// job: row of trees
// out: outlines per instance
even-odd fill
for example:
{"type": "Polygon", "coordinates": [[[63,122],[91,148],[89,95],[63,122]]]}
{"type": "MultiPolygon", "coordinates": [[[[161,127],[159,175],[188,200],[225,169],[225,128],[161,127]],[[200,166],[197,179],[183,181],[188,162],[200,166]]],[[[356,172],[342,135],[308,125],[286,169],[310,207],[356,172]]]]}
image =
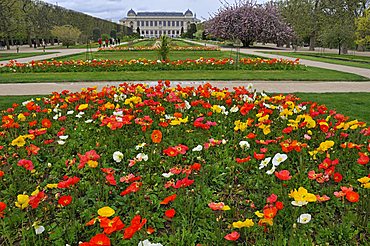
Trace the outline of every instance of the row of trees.
{"type": "Polygon", "coordinates": [[[31,47],[34,42],[40,47],[40,40],[43,39],[53,44],[55,36],[52,35],[51,30],[56,26],[70,25],[80,30],[81,34],[80,39],[86,41],[87,39],[92,37],[94,28],[102,33],[110,33],[113,29],[116,33],[123,32],[129,32],[129,30],[116,23],[94,17],[58,6],[46,3],[39,0],[0,0],[0,39],[5,41],[6,46],[9,50],[9,45],[13,44],[14,40],[26,41],[31,47]]]}
{"type": "Polygon", "coordinates": [[[365,21],[369,21],[369,16],[366,16],[366,10],[369,6],[370,0],[278,0],[278,6],[283,16],[291,25],[296,33],[295,42],[302,43],[302,42],[309,43],[310,50],[314,50],[314,47],[319,44],[320,46],[333,48],[336,47],[339,49],[339,53],[346,53],[349,48],[354,48],[355,45],[365,46],[368,42],[365,37],[370,30],[365,21]]]}

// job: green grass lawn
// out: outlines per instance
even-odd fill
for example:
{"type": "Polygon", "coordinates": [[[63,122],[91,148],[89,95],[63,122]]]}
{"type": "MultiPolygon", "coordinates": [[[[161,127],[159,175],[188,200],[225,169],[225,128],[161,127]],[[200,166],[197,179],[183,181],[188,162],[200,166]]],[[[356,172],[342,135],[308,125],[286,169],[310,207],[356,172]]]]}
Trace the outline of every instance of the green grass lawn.
{"type": "MultiPolygon", "coordinates": [[[[126,60],[136,59],[140,58],[144,58],[152,60],[156,60],[160,57],[156,51],[108,51],[102,52],[93,52],[93,58],[95,59],[126,60]]],[[[220,59],[225,58],[235,58],[236,54],[232,52],[214,51],[171,51],[169,55],[170,60],[196,59],[201,57],[208,58],[216,58],[220,59]]],[[[71,56],[66,56],[57,60],[81,60],[79,59],[85,60],[86,56],[85,52],[80,54],[71,56]]],[[[250,55],[243,55],[243,57],[255,57],[250,55]]]]}
{"type": "Polygon", "coordinates": [[[29,57],[42,55],[51,54],[56,53],[54,52],[44,52],[46,53],[41,52],[23,53],[4,53],[0,52],[0,61],[11,60],[16,59],[29,57]]]}
{"type": "Polygon", "coordinates": [[[5,73],[1,74],[0,79],[0,83],[23,82],[68,82],[91,81],[154,81],[162,79],[177,80],[191,80],[195,81],[204,80],[277,80],[314,81],[365,81],[369,79],[357,75],[330,70],[317,68],[309,67],[305,70],[220,70],[187,70],[165,71],[143,71],[109,72],[88,72],[54,73],[17,73],[19,74],[5,73]]]}
{"type": "MultiPolygon", "coordinates": [[[[73,45],[68,47],[68,49],[82,49],[87,48],[87,44],[76,44],[78,45],[73,45]]],[[[67,47],[65,46],[50,46],[46,47],[46,49],[67,49],[67,47]]],[[[91,48],[98,48],[99,46],[100,45],[96,42],[90,44],[91,46],[91,48]]],[[[43,48],[38,48],[41,49],[43,48]]]]}
{"type": "Polygon", "coordinates": [[[370,57],[351,55],[325,54],[319,53],[297,52],[261,52],[264,53],[273,54],[290,57],[305,59],[315,61],[325,62],[334,64],[350,66],[354,67],[365,68],[370,69],[370,57]]]}
{"type": "MultiPolygon", "coordinates": [[[[358,120],[364,121],[370,124],[370,114],[367,112],[370,107],[370,93],[295,93],[295,95],[299,96],[302,100],[307,101],[312,101],[317,102],[321,104],[325,104],[329,109],[333,109],[337,110],[337,112],[358,120]]],[[[13,103],[20,103],[31,98],[43,97],[41,95],[39,96],[0,96],[0,110],[4,110],[12,106],[13,103]]]]}

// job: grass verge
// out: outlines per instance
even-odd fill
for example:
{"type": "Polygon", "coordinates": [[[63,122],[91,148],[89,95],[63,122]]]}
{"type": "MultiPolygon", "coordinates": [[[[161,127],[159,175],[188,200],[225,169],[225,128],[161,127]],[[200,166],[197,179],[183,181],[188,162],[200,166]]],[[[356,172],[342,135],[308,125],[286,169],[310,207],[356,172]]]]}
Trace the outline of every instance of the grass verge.
{"type": "Polygon", "coordinates": [[[5,61],[22,58],[30,57],[35,56],[46,55],[56,53],[54,52],[40,52],[22,53],[1,53],[0,51],[0,61],[5,61]]]}
{"type": "Polygon", "coordinates": [[[333,64],[344,65],[348,66],[355,67],[370,69],[370,57],[347,55],[327,54],[316,53],[294,52],[260,52],[262,53],[278,55],[290,57],[295,58],[305,59],[309,60],[329,63],[333,64]]]}
{"type": "Polygon", "coordinates": [[[157,71],[134,71],[112,72],[86,72],[54,73],[19,73],[15,74],[9,73],[3,73],[0,77],[0,83],[12,83],[35,82],[68,82],[91,81],[150,81],[163,79],[176,80],[271,80],[314,81],[364,81],[369,80],[358,75],[331,70],[327,70],[318,68],[309,67],[305,70],[232,70],[191,70],[157,71]]]}

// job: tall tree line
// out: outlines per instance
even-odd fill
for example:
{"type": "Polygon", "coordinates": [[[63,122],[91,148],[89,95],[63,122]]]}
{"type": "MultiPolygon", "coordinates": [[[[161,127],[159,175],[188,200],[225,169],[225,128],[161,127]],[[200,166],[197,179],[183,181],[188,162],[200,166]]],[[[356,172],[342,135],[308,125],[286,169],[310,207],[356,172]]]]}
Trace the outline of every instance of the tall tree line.
{"type": "Polygon", "coordinates": [[[368,9],[370,4],[370,0],[278,0],[278,5],[281,12],[284,17],[293,28],[296,34],[296,43],[309,43],[310,50],[314,50],[315,46],[319,45],[323,47],[338,48],[339,53],[347,53],[348,48],[355,48],[356,40],[356,32],[358,19],[364,16],[366,9],[368,9]]]}
{"type": "Polygon", "coordinates": [[[82,13],[51,4],[38,0],[0,0],[0,40],[4,41],[8,49],[13,44],[15,40],[26,40],[31,47],[33,44],[40,45],[40,40],[43,39],[53,44],[55,36],[54,38],[50,31],[54,26],[72,25],[81,31],[81,40],[86,40],[92,37],[94,29],[99,29],[101,33],[109,33],[113,30],[120,33],[126,33],[130,31],[118,24],[82,13]]]}

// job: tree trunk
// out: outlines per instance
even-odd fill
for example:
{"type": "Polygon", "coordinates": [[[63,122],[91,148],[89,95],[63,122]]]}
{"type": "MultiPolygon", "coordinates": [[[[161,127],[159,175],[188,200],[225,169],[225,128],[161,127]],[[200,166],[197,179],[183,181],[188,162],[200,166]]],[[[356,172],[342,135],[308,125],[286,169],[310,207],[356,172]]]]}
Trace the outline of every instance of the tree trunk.
{"type": "Polygon", "coordinates": [[[250,47],[251,41],[249,40],[242,40],[243,46],[244,47],[250,48],[248,47],[250,47]]]}
{"type": "Polygon", "coordinates": [[[10,40],[10,45],[13,46],[14,46],[14,41],[12,37],[10,40]]]}
{"type": "Polygon", "coordinates": [[[7,38],[9,37],[5,38],[5,43],[8,51],[9,50],[10,50],[9,38],[7,38]]]}
{"type": "Polygon", "coordinates": [[[50,41],[51,46],[54,46],[54,38],[51,38],[50,41]]]}
{"type": "Polygon", "coordinates": [[[341,46],[341,42],[339,42],[338,49],[338,54],[341,55],[341,51],[342,47],[341,46]]]}
{"type": "Polygon", "coordinates": [[[27,39],[29,47],[32,48],[32,41],[30,32],[28,32],[27,35],[27,39]]]}
{"type": "Polygon", "coordinates": [[[314,51],[315,49],[315,43],[316,39],[315,41],[315,36],[313,33],[310,37],[309,51],[314,51]]]}
{"type": "Polygon", "coordinates": [[[40,47],[40,41],[38,37],[37,36],[35,40],[37,47],[40,47]]]}

